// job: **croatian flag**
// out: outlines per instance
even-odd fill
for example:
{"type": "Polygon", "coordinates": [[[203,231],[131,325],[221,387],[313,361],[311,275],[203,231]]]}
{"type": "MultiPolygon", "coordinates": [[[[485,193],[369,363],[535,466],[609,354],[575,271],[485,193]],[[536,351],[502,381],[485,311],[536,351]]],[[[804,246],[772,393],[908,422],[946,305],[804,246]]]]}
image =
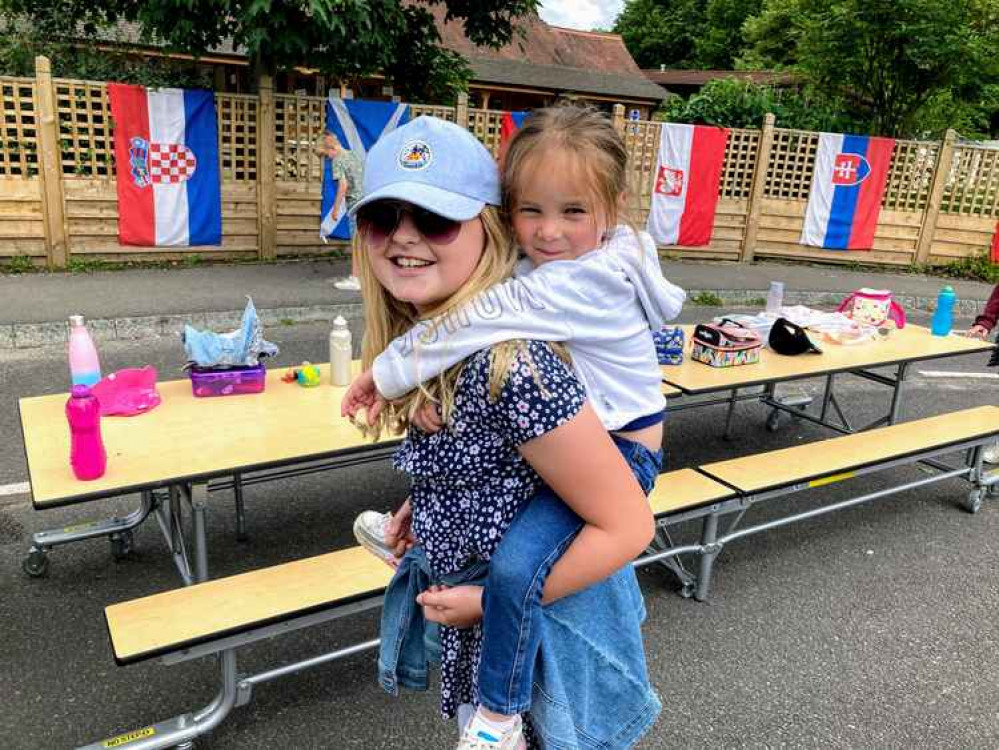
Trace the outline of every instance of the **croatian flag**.
{"type": "MultiPolygon", "coordinates": [[[[342,145],[364,161],[367,151],[382,136],[410,120],[410,107],[405,103],[344,99],[329,95],[326,106],[326,129],[334,133],[342,145]]],[[[333,211],[338,184],[332,175],[332,161],[324,158],[323,169],[320,234],[322,239],[340,239],[349,240],[351,236],[349,222],[345,219],[348,207],[342,204],[335,216],[333,211]]]]}
{"type": "Polygon", "coordinates": [[[821,133],[801,240],[801,244],[834,249],[868,249],[872,247],[886,185],[895,139],[864,136],[821,133]]]}
{"type": "Polygon", "coordinates": [[[728,135],[728,129],[696,125],[664,123],[661,127],[659,156],[655,174],[648,223],[648,231],[658,245],[704,246],[710,243],[719,193],[719,187],[728,135]]]}
{"type": "Polygon", "coordinates": [[[119,242],[124,245],[149,246],[179,246],[220,245],[222,224],[216,115],[213,92],[204,90],[150,89],[139,86],[112,83],[108,85],[114,128],[117,192],[119,212],[119,242]]]}

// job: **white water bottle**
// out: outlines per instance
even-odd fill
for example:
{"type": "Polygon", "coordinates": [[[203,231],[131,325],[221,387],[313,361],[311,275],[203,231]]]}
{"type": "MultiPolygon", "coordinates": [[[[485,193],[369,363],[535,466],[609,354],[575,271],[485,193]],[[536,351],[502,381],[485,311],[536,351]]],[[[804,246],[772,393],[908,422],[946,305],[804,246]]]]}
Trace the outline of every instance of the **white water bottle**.
{"type": "Polygon", "coordinates": [[[348,386],[351,380],[351,372],[352,350],[351,334],[348,328],[346,320],[340,315],[335,319],[329,339],[331,385],[338,386],[348,386]]]}
{"type": "Polygon", "coordinates": [[[775,318],[780,316],[780,312],[783,304],[784,282],[771,281],[766,303],[766,311],[767,316],[775,318]]]}

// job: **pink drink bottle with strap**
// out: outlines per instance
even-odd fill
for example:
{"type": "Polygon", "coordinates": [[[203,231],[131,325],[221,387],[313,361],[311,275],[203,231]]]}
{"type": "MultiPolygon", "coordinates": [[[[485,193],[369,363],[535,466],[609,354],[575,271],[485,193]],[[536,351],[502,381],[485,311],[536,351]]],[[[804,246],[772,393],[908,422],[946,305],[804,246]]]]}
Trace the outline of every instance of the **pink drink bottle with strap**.
{"type": "Polygon", "coordinates": [[[71,443],[70,462],[76,479],[85,481],[97,479],[104,475],[106,468],[106,453],[101,436],[100,423],[100,405],[98,400],[91,392],[90,387],[83,385],[74,385],[69,399],[66,404],[65,410],[71,433],[71,443]]]}
{"type": "Polygon", "coordinates": [[[92,386],[101,380],[101,371],[97,351],[92,339],[85,325],[84,317],[80,315],[74,315],[69,317],[70,329],[68,353],[72,384],[92,386]]]}

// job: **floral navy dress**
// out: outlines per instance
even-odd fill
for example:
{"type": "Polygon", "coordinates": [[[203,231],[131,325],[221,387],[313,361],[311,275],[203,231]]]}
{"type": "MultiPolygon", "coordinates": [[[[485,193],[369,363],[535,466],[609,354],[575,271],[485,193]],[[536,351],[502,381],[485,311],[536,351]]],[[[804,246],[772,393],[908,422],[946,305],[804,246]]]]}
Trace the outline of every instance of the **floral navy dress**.
{"type": "MultiPolygon", "coordinates": [[[[516,447],[548,432],[576,416],[587,398],[583,387],[570,368],[547,344],[528,340],[513,359],[503,389],[495,400],[489,398],[490,350],[481,351],[467,359],[457,387],[454,410],[446,428],[432,435],[412,428],[395,457],[395,467],[412,478],[411,499],[414,534],[423,546],[434,577],[454,573],[477,561],[488,561],[521,507],[533,496],[541,483],[539,477],[518,452],[516,447]]],[[[481,649],[481,627],[463,629],[440,627],[442,714],[453,718],[460,703],[476,704],[478,663],[481,649]]]]}

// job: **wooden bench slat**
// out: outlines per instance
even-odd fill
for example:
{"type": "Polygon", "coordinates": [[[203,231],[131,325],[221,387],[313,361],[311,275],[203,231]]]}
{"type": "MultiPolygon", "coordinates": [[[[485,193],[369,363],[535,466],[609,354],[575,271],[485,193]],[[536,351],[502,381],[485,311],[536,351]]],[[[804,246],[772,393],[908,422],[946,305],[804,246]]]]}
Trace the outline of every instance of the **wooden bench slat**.
{"type": "Polygon", "coordinates": [[[653,513],[658,516],[734,497],[736,492],[691,468],[686,468],[669,472],[659,475],[655,486],[649,498],[653,513]]]}
{"type": "Polygon", "coordinates": [[[105,613],[116,662],[124,664],[171,652],[297,615],[326,608],[379,593],[386,587],[392,575],[391,569],[361,547],[347,549],[303,559],[109,606],[105,613]]]}
{"type": "Polygon", "coordinates": [[[992,434],[999,433],[999,406],[984,406],[898,424],[865,432],[827,439],[817,442],[708,464],[701,467],[703,472],[745,493],[753,493],[800,483],[851,471],[882,462],[992,434]]]}
{"type": "MultiPolygon", "coordinates": [[[[125,664],[176,651],[311,611],[338,606],[368,595],[379,594],[391,578],[391,570],[361,547],[348,549],[304,559],[109,606],[105,613],[116,662],[125,664]]],[[[692,469],[683,469],[660,475],[650,499],[654,513],[659,515],[734,496],[733,491],[692,469]]]]}

